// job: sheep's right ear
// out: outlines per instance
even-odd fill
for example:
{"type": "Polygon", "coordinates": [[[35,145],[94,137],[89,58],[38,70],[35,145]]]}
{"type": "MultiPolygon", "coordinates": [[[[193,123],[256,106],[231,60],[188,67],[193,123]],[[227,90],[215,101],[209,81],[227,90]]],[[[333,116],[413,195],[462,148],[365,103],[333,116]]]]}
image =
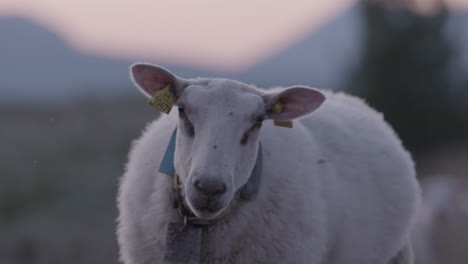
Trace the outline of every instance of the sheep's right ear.
{"type": "Polygon", "coordinates": [[[308,114],[316,110],[325,101],[325,97],[319,90],[304,86],[293,86],[285,89],[279,92],[267,94],[264,97],[267,113],[267,117],[274,120],[283,121],[289,121],[308,114]]]}
{"type": "Polygon", "coordinates": [[[180,95],[185,87],[187,86],[187,82],[185,80],[174,75],[165,69],[161,67],[155,65],[143,63],[136,63],[130,66],[130,72],[131,78],[135,84],[147,97],[152,98],[156,92],[161,90],[170,84],[170,88],[176,98],[180,97],[180,95]]]}

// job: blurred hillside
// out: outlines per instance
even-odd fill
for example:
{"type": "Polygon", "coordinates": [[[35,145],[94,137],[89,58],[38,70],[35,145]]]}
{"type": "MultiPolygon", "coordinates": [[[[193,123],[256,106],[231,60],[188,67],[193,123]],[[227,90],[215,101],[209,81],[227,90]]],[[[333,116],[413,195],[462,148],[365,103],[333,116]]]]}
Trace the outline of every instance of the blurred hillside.
{"type": "Polygon", "coordinates": [[[2,236],[0,243],[0,264],[23,263],[27,264],[42,263],[84,263],[95,264],[116,263],[117,253],[115,234],[115,222],[116,216],[115,201],[118,179],[122,172],[131,141],[139,135],[146,122],[157,116],[157,111],[148,106],[144,97],[142,100],[123,100],[111,102],[83,101],[64,107],[35,108],[21,107],[0,107],[0,119],[2,123],[0,146],[0,158],[3,162],[0,168],[0,230],[2,236]]]}

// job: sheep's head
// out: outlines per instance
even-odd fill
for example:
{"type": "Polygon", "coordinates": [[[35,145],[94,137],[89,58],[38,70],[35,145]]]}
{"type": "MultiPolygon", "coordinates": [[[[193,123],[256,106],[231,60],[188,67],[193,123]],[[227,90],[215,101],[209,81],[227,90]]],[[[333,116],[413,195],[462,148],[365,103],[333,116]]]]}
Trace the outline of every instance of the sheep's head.
{"type": "Polygon", "coordinates": [[[292,87],[271,92],[264,92],[237,81],[225,79],[183,79],[176,76],[164,69],[150,64],[136,64],[131,66],[131,74],[136,85],[150,98],[157,92],[168,87],[175,98],[175,104],[178,108],[179,121],[176,142],[175,161],[175,168],[180,177],[185,201],[191,210],[199,217],[210,219],[216,217],[228,207],[232,200],[236,191],[247,182],[256,161],[259,142],[260,129],[264,120],[271,119],[282,121],[288,121],[312,112],[319,107],[324,100],[324,96],[319,91],[305,87],[292,87]],[[282,106],[281,112],[272,108],[276,102],[281,102],[282,106]]]}

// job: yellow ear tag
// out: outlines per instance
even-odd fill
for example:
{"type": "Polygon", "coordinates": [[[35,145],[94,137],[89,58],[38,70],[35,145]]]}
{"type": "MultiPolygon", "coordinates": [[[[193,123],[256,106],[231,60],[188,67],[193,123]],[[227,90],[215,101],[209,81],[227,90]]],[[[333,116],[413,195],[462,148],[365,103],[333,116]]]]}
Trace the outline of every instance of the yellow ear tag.
{"type": "Polygon", "coordinates": [[[279,113],[283,112],[284,108],[284,105],[279,101],[277,101],[274,105],[273,103],[271,110],[275,113],[279,113]]]}
{"type": "MultiPolygon", "coordinates": [[[[271,110],[275,113],[279,113],[283,112],[284,108],[284,105],[279,101],[277,101],[274,105],[273,103],[271,110]]],[[[274,125],[277,126],[291,128],[293,127],[293,125],[292,121],[280,121],[274,120],[274,125]]]]}
{"type": "Polygon", "coordinates": [[[154,94],[153,98],[150,99],[149,104],[153,106],[162,112],[169,114],[172,108],[175,103],[175,99],[173,94],[170,89],[170,85],[168,84],[162,89],[158,91],[154,94]]]}

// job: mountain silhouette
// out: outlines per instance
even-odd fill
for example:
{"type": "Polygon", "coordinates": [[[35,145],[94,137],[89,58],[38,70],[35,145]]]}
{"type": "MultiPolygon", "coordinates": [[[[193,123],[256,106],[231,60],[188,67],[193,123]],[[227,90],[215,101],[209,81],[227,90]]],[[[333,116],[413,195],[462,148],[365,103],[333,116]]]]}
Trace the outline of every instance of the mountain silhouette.
{"type": "Polygon", "coordinates": [[[81,54],[73,49],[62,39],[55,34],[39,26],[22,19],[14,18],[0,19],[0,35],[3,39],[0,43],[0,70],[1,74],[0,83],[0,92],[1,102],[7,101],[14,102],[43,100],[47,101],[54,101],[65,96],[73,97],[78,95],[99,93],[104,91],[92,91],[93,87],[119,85],[126,82],[128,78],[127,69],[129,62],[95,57],[81,54]]]}

